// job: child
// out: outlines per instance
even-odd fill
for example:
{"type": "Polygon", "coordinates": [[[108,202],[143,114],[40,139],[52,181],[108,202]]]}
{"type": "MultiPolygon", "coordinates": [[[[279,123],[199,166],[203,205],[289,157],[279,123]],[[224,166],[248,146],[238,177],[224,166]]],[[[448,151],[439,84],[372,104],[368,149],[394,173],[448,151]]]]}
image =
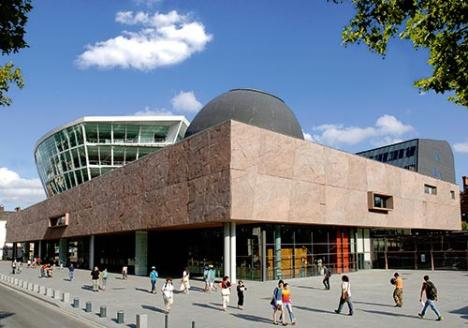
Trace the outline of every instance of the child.
{"type": "Polygon", "coordinates": [[[239,280],[237,288],[238,302],[238,309],[242,310],[243,309],[244,301],[244,293],[247,289],[244,284],[242,280],[239,280]]]}

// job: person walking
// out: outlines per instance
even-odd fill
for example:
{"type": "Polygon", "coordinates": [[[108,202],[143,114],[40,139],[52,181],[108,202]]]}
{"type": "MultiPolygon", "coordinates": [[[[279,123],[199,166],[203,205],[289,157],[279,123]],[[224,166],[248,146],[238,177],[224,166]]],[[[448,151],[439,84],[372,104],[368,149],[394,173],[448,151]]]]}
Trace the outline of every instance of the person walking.
{"type": "Polygon", "coordinates": [[[216,273],[213,265],[211,263],[208,267],[208,278],[207,276],[208,282],[208,287],[210,291],[212,290],[216,290],[215,281],[215,277],[216,273]]]}
{"type": "Polygon", "coordinates": [[[104,292],[106,289],[108,277],[108,272],[106,267],[101,273],[100,276],[101,284],[101,288],[104,292]]]}
{"type": "Polygon", "coordinates": [[[274,325],[278,325],[276,318],[279,312],[281,323],[282,321],[282,325],[286,325],[286,323],[284,320],[283,312],[282,293],[284,287],[284,283],[283,280],[279,280],[278,285],[274,290],[273,292],[273,296],[271,302],[271,304],[273,308],[273,323],[274,325]]]}
{"type": "Polygon", "coordinates": [[[391,280],[395,287],[393,294],[393,298],[395,302],[395,307],[402,307],[403,303],[403,282],[402,278],[397,271],[394,274],[394,278],[391,280]]]}
{"type": "Polygon", "coordinates": [[[11,264],[12,270],[12,274],[15,274],[16,273],[17,265],[18,265],[16,260],[15,258],[12,262],[12,266],[11,264]]]}
{"type": "Polygon", "coordinates": [[[122,279],[125,280],[127,279],[128,275],[128,266],[123,266],[122,269],[121,274],[122,272],[122,279]]]}
{"type": "Polygon", "coordinates": [[[69,272],[68,271],[69,275],[69,281],[71,282],[73,280],[74,276],[74,271],[75,269],[73,264],[72,262],[68,268],[69,272]]]}
{"type": "Polygon", "coordinates": [[[93,267],[95,268],[91,271],[92,283],[92,288],[94,292],[98,292],[99,284],[99,279],[100,273],[98,267],[93,267]]]}
{"type": "Polygon", "coordinates": [[[238,309],[243,310],[244,302],[244,294],[247,289],[245,286],[243,281],[239,279],[237,288],[238,304],[238,309]]]}
{"type": "Polygon", "coordinates": [[[325,263],[323,266],[324,272],[324,276],[323,283],[325,287],[326,290],[330,290],[330,283],[331,271],[325,263]]]}
{"type": "Polygon", "coordinates": [[[165,307],[166,313],[170,313],[171,307],[173,303],[173,295],[174,287],[172,283],[172,279],[171,278],[167,278],[165,283],[161,289],[164,303],[165,307]]]}
{"type": "Polygon", "coordinates": [[[341,290],[341,294],[338,309],[334,310],[337,314],[341,313],[342,308],[344,303],[347,303],[349,310],[349,315],[352,316],[353,314],[353,305],[351,299],[351,292],[349,279],[347,275],[343,275],[342,278],[341,290]]]}
{"type": "Polygon", "coordinates": [[[184,292],[185,294],[189,294],[190,284],[190,280],[189,282],[190,276],[190,274],[186,268],[183,272],[182,278],[181,281],[180,291],[184,292]]]}
{"type": "Polygon", "coordinates": [[[228,276],[224,276],[222,281],[220,284],[222,298],[222,302],[223,310],[226,311],[227,311],[227,307],[230,301],[230,292],[231,284],[228,276]]]}
{"type": "Polygon", "coordinates": [[[422,303],[423,296],[424,292],[426,296],[426,300],[421,312],[417,315],[422,319],[423,319],[428,307],[432,307],[431,308],[437,316],[437,321],[442,321],[443,317],[440,312],[436,306],[435,302],[438,301],[438,294],[437,289],[433,282],[431,282],[428,275],[425,275],[423,279],[424,279],[420,293],[420,302],[422,303]]]}
{"type": "Polygon", "coordinates": [[[158,273],[155,266],[152,266],[151,269],[150,275],[151,289],[151,293],[156,293],[156,285],[158,277],[158,273]]]}
{"type": "Polygon", "coordinates": [[[209,286],[208,279],[209,269],[208,265],[206,265],[204,266],[203,275],[203,279],[205,283],[204,291],[207,292],[209,291],[209,286]]]}
{"type": "Polygon", "coordinates": [[[289,318],[291,325],[295,325],[296,323],[295,315],[294,315],[292,307],[292,302],[289,284],[285,282],[282,292],[282,299],[283,307],[287,310],[289,317],[289,318]]]}

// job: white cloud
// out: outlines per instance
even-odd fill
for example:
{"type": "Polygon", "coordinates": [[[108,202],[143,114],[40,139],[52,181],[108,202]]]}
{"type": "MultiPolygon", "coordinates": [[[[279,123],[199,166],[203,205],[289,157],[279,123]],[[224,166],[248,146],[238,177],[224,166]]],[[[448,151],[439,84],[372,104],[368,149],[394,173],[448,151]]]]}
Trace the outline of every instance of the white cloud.
{"type": "Polygon", "coordinates": [[[163,0],[134,0],[134,2],[138,5],[146,5],[147,7],[151,7],[157,3],[161,2],[163,0]]]}
{"type": "Polygon", "coordinates": [[[17,206],[24,207],[28,206],[45,199],[45,194],[41,183],[39,179],[29,179],[20,177],[18,173],[12,171],[5,167],[0,167],[0,203],[7,207],[13,208],[17,206]]]}
{"type": "Polygon", "coordinates": [[[142,27],[136,32],[123,31],[119,36],[87,46],[85,51],[77,58],[76,62],[80,68],[88,68],[94,66],[105,69],[116,68],[128,69],[132,68],[145,71],[182,62],[190,57],[194,53],[203,51],[207,43],[212,40],[212,35],[207,33],[203,24],[186,15],[182,15],[174,11],[165,14],[157,12],[152,15],[146,12],[137,12],[128,11],[116,13],[115,21],[128,26],[138,25],[142,27]]]}
{"type": "Polygon", "coordinates": [[[189,91],[187,92],[181,91],[181,92],[172,98],[171,103],[174,110],[182,112],[194,113],[199,111],[202,107],[202,104],[197,100],[193,91],[189,91]]]}
{"type": "Polygon", "coordinates": [[[137,116],[170,116],[175,115],[174,113],[164,108],[151,108],[148,106],[143,109],[145,110],[135,112],[134,115],[137,116]]]}
{"type": "Polygon", "coordinates": [[[463,153],[468,153],[468,138],[466,141],[461,143],[457,143],[453,144],[453,147],[456,152],[463,153]]]}
{"type": "Polygon", "coordinates": [[[366,127],[357,127],[353,126],[347,127],[342,124],[326,124],[318,126],[312,129],[318,133],[313,135],[313,139],[321,143],[333,146],[346,145],[353,145],[358,144],[364,141],[369,140],[371,144],[387,144],[396,140],[401,141],[400,137],[410,132],[414,131],[414,129],[411,125],[407,125],[398,120],[396,117],[387,114],[378,118],[374,126],[366,127]]]}

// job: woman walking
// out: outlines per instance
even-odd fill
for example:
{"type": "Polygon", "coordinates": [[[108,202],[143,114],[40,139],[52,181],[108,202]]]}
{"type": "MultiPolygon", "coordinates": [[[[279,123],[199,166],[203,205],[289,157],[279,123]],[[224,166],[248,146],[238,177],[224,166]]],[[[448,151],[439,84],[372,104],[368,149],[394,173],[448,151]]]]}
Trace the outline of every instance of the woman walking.
{"type": "Polygon", "coordinates": [[[180,291],[184,292],[185,294],[189,294],[190,285],[189,278],[190,280],[190,275],[187,269],[186,268],[183,272],[180,289],[180,291]]]}
{"type": "Polygon", "coordinates": [[[222,298],[223,310],[226,311],[227,309],[227,307],[230,301],[230,292],[231,284],[228,276],[224,276],[222,281],[220,284],[222,298]]]}
{"type": "Polygon", "coordinates": [[[273,292],[273,296],[271,302],[271,304],[273,308],[273,323],[274,325],[278,325],[278,323],[276,319],[277,314],[279,313],[280,315],[280,319],[283,325],[286,325],[283,314],[282,292],[283,290],[284,284],[283,280],[279,280],[278,285],[274,290],[273,292]]]}
{"type": "Polygon", "coordinates": [[[350,284],[348,276],[344,275],[342,276],[341,295],[338,308],[334,311],[338,314],[340,313],[344,303],[347,303],[349,310],[349,315],[352,316],[353,314],[353,307],[351,299],[351,295],[350,284]]]}
{"type": "Polygon", "coordinates": [[[108,272],[106,267],[101,273],[101,288],[104,292],[105,291],[107,284],[108,276],[108,272]]]}
{"type": "Polygon", "coordinates": [[[289,284],[285,282],[282,292],[282,297],[283,307],[287,310],[289,317],[291,325],[295,325],[296,323],[295,315],[294,315],[292,307],[292,302],[289,284]]]}
{"type": "Polygon", "coordinates": [[[238,309],[242,310],[244,305],[244,294],[247,289],[244,284],[242,280],[239,280],[237,288],[238,302],[238,309]]]}
{"type": "Polygon", "coordinates": [[[166,312],[169,313],[171,309],[171,307],[173,303],[173,295],[174,287],[172,283],[172,279],[171,278],[167,278],[165,283],[161,289],[164,303],[166,312]]]}

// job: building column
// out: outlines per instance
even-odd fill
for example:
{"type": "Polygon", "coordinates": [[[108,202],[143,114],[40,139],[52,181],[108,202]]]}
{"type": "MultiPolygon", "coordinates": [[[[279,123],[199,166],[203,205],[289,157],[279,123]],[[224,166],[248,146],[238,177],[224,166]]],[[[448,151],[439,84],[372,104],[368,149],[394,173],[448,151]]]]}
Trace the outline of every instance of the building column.
{"type": "Polygon", "coordinates": [[[42,240],[39,240],[38,243],[38,256],[41,261],[42,261],[42,240]]]}
{"type": "Polygon", "coordinates": [[[236,255],[236,223],[231,221],[230,226],[230,280],[233,284],[237,282],[236,255]]]}
{"type": "Polygon", "coordinates": [[[261,255],[262,275],[262,281],[266,281],[267,279],[267,258],[266,239],[266,230],[262,229],[261,234],[261,255]]]}
{"type": "Polygon", "coordinates": [[[17,243],[13,243],[12,252],[12,258],[15,259],[17,258],[17,243]]]}
{"type": "Polygon", "coordinates": [[[230,248],[230,223],[226,222],[225,224],[224,222],[224,253],[223,260],[224,276],[229,275],[230,275],[230,257],[231,253],[230,248]]]}
{"type": "Polygon", "coordinates": [[[59,240],[59,259],[60,263],[64,266],[67,266],[68,258],[68,240],[63,238],[59,240]]]}
{"type": "Polygon", "coordinates": [[[95,256],[94,258],[95,250],[95,235],[90,235],[89,242],[89,269],[92,270],[93,270],[95,262],[95,256]]]}
{"type": "Polygon", "coordinates": [[[275,225],[274,234],[274,272],[275,280],[281,279],[282,277],[282,268],[281,247],[281,234],[280,225],[275,225]]]}
{"type": "Polygon", "coordinates": [[[147,264],[148,236],[147,231],[136,231],[135,234],[135,275],[142,276],[146,276],[148,272],[147,264]]]}

